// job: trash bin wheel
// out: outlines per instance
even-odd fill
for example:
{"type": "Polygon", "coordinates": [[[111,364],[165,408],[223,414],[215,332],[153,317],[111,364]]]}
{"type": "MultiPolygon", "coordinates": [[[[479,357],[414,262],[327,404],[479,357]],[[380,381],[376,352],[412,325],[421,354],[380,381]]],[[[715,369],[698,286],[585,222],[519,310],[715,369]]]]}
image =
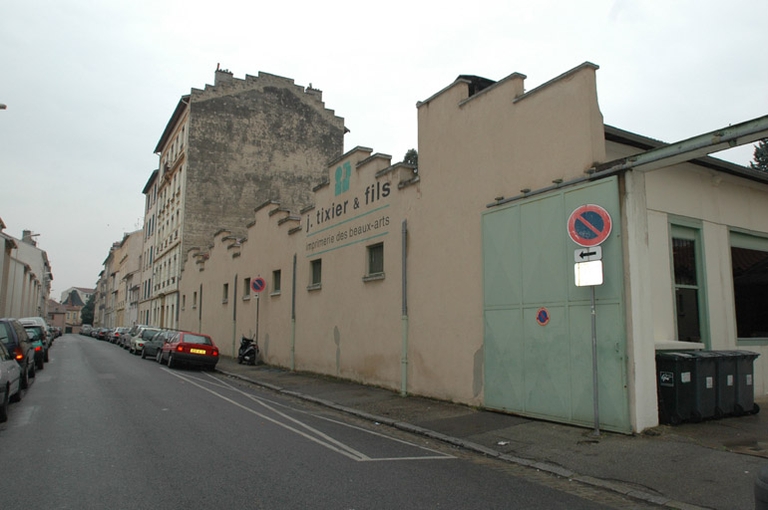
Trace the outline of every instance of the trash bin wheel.
{"type": "Polygon", "coordinates": [[[742,416],[746,413],[745,412],[744,408],[738,403],[736,403],[734,407],[734,413],[732,413],[736,416],[742,416]]]}
{"type": "Polygon", "coordinates": [[[702,415],[700,411],[696,410],[695,410],[691,412],[691,416],[690,418],[691,422],[696,423],[698,423],[702,421],[702,415]]]}
{"type": "Polygon", "coordinates": [[[714,417],[717,419],[723,418],[724,417],[724,413],[722,409],[720,407],[716,407],[714,413],[714,417]]]}
{"type": "Polygon", "coordinates": [[[758,414],[760,410],[760,406],[756,403],[754,403],[753,408],[751,412],[753,414],[758,414]]]}
{"type": "Polygon", "coordinates": [[[671,413],[669,417],[669,420],[670,424],[675,425],[679,425],[682,421],[681,417],[676,413],[671,413]]]}

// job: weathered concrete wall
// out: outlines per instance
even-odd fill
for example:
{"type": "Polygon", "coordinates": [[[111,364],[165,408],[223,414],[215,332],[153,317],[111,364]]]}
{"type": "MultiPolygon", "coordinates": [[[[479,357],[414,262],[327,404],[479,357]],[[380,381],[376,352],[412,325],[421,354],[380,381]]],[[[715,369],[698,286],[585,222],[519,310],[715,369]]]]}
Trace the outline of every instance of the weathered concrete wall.
{"type": "Polygon", "coordinates": [[[244,80],[229,79],[203,90],[193,90],[190,99],[188,150],[182,255],[183,260],[189,248],[207,246],[216,230],[226,228],[236,235],[243,235],[247,224],[252,221],[254,208],[265,201],[276,200],[286,207],[296,210],[312,202],[312,187],[325,177],[327,163],[343,152],[344,121],[323,105],[320,91],[295,85],[292,80],[260,72],[259,77],[247,76],[244,80]]]}

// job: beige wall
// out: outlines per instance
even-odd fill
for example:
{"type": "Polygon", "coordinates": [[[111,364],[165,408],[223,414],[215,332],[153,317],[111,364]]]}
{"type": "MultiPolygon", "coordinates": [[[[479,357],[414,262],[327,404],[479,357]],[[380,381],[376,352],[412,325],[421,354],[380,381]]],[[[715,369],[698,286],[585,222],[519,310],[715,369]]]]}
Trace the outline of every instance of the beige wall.
{"type": "Polygon", "coordinates": [[[595,66],[587,63],[525,94],[523,76],[516,74],[469,98],[469,84],[461,79],[419,105],[419,178],[406,167],[390,167],[390,160],[367,149],[352,151],[328,167],[328,184],[315,190],[315,207],[301,214],[301,230],[288,234],[295,224],[280,225],[267,209],[260,209],[240,249],[228,248],[223,234],[217,237],[206,261],[202,254],[190,257],[183,269],[181,291],[186,305],[180,322],[183,328],[197,327],[197,310],[191,310],[192,293],[204,287],[202,329],[214,335],[225,353],[232,351],[232,339],[247,331],[239,322],[253,323],[255,299],[238,303],[238,324],[233,328],[231,303],[221,304],[222,284],[228,280],[232,292],[234,274],[270,278],[274,268],[282,269],[283,290],[279,296],[269,296],[269,290],[260,297],[259,337],[268,362],[290,367],[293,342],[296,369],[330,374],[415,393],[476,404],[482,401],[482,345],[483,331],[480,214],[495,197],[516,195],[522,187],[534,189],[551,185],[553,180],[583,177],[584,171],[605,157],[602,119],[596,99],[595,66]],[[385,278],[365,281],[367,246],[384,242],[385,278]],[[402,314],[401,227],[407,219],[408,327],[402,314]],[[295,335],[290,326],[290,291],[293,254],[297,259],[295,335]],[[336,170],[349,161],[351,170],[349,191],[336,196],[336,170]],[[322,257],[322,288],[309,291],[311,259],[322,257]],[[365,191],[379,189],[378,200],[365,204],[365,191]],[[407,344],[407,373],[402,379],[402,345],[407,344]],[[371,224],[369,232],[356,234],[354,228],[371,224]],[[338,208],[339,216],[327,219],[324,212],[338,208]],[[334,242],[320,246],[311,243],[331,237],[334,242]],[[385,184],[390,194],[382,197],[385,184]]]}
{"type": "Polygon", "coordinates": [[[768,236],[768,185],[739,178],[690,164],[683,164],[673,168],[650,172],[645,176],[649,210],[659,219],[654,223],[653,236],[659,244],[657,251],[667,255],[658,257],[656,274],[658,291],[653,296],[668,294],[670,302],[655,300],[653,314],[657,329],[654,337],[657,342],[675,338],[675,323],[671,312],[672,278],[669,244],[669,223],[677,218],[700,220],[704,253],[707,311],[710,339],[708,347],[715,350],[742,349],[762,353],[755,363],[755,389],[757,395],[768,395],[767,367],[768,347],[750,345],[745,347],[737,346],[734,298],[729,233],[733,228],[746,230],[762,236],[768,236]]]}

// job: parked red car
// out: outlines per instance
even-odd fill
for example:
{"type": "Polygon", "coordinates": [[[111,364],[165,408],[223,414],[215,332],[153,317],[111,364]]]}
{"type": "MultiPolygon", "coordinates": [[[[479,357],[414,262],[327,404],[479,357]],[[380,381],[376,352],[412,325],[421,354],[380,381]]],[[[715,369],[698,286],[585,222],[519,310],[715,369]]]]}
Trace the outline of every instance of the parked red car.
{"type": "Polygon", "coordinates": [[[201,367],[210,370],[214,370],[219,358],[219,350],[214,343],[210,336],[204,334],[184,331],[176,331],[169,335],[165,341],[162,348],[159,359],[160,363],[167,363],[170,369],[183,365],[187,365],[201,367]]]}

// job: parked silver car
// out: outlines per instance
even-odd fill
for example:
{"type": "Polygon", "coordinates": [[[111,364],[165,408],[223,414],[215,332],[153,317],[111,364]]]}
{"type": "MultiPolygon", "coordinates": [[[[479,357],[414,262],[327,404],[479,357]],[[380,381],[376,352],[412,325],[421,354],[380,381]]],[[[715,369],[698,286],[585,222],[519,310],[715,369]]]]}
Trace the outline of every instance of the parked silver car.
{"type": "Polygon", "coordinates": [[[9,402],[14,401],[19,401],[21,398],[21,368],[14,358],[6,348],[4,344],[0,343],[0,422],[5,422],[8,418],[8,412],[9,402]]]}
{"type": "Polygon", "coordinates": [[[142,352],[145,342],[149,340],[156,334],[161,330],[158,328],[142,327],[138,330],[137,334],[131,337],[129,347],[129,352],[132,354],[139,354],[142,352]]]}

